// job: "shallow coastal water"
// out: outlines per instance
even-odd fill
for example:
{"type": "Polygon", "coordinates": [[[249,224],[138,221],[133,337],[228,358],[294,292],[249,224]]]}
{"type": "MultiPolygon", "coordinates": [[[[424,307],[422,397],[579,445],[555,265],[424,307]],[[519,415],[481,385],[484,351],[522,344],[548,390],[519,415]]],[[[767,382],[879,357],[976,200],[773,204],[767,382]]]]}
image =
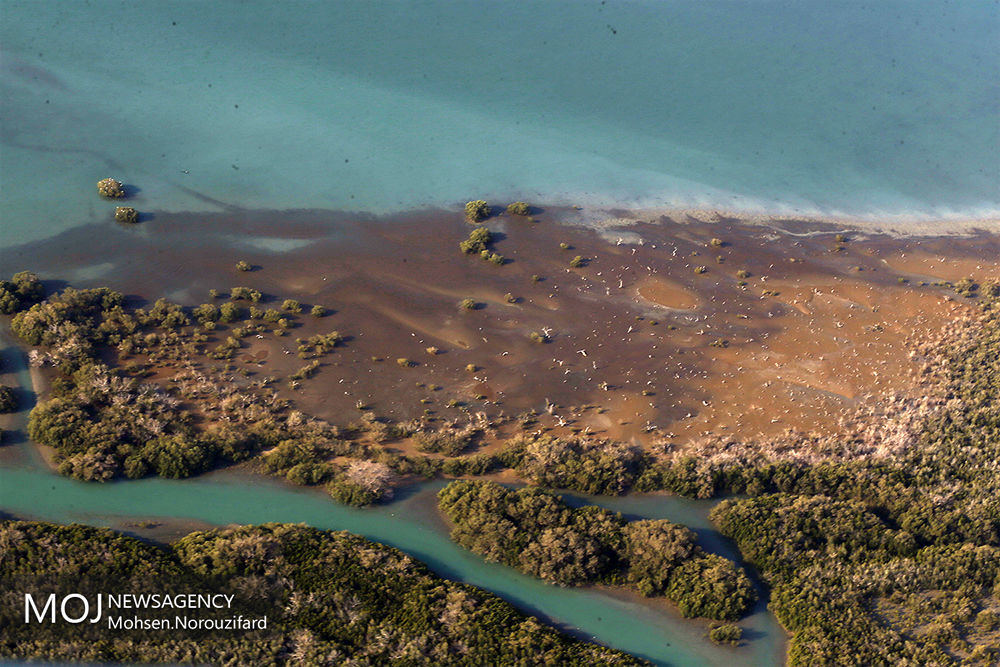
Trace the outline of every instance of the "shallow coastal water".
{"type": "Polygon", "coordinates": [[[320,208],[381,212],[455,203],[476,195],[589,205],[686,206],[752,211],[869,215],[986,216],[1000,210],[998,146],[1000,8],[988,2],[927,2],[829,3],[795,0],[756,2],[495,2],[431,0],[417,3],[109,2],[4,1],[0,26],[0,143],[3,246],[52,235],[68,227],[107,218],[110,204],[97,199],[93,183],[110,174],[132,185],[135,205],[145,212],[243,208],[320,208]]]}

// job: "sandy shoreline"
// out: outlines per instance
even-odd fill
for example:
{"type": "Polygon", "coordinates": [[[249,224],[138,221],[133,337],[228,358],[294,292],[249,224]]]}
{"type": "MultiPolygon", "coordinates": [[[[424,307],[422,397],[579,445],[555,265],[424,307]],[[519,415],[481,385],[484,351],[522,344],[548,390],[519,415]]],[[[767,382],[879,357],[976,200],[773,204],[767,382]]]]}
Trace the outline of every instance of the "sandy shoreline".
{"type": "Polygon", "coordinates": [[[566,222],[601,229],[625,227],[640,223],[654,223],[665,218],[675,222],[698,224],[731,223],[769,227],[797,237],[832,232],[850,231],[888,235],[899,238],[924,236],[947,237],[1000,232],[1000,216],[972,217],[957,215],[953,217],[916,216],[905,214],[894,214],[862,216],[773,213],[757,213],[719,208],[688,208],[660,207],[625,209],[610,207],[573,207],[575,215],[566,217],[566,222]]]}

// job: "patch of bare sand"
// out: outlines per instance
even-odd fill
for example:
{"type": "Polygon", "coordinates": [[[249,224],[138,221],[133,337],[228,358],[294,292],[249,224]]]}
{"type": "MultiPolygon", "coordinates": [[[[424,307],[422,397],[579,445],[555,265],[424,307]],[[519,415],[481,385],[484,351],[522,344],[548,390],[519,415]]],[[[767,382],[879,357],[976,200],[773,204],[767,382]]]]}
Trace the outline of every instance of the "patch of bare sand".
{"type": "Polygon", "coordinates": [[[576,210],[567,220],[572,223],[599,230],[606,230],[632,226],[651,220],[666,218],[685,224],[708,225],[738,221],[742,224],[773,227],[784,230],[790,228],[822,227],[826,230],[851,231],[886,234],[901,238],[917,236],[966,236],[984,232],[991,233],[1000,232],[1000,218],[993,216],[975,218],[969,217],[936,218],[925,216],[904,215],[868,217],[803,213],[793,210],[783,213],[758,213],[720,209],[701,209],[666,207],[655,207],[624,210],[595,207],[576,210]]]}
{"type": "Polygon", "coordinates": [[[688,310],[695,309],[699,303],[696,295],[676,282],[663,278],[650,277],[642,280],[636,285],[636,295],[644,301],[661,307],[679,310],[688,310]]]}
{"type": "Polygon", "coordinates": [[[957,258],[918,250],[909,252],[901,251],[882,258],[882,262],[897,272],[919,276],[951,281],[957,281],[967,277],[979,278],[1000,277],[1000,262],[985,260],[981,258],[957,258]]]}
{"type": "Polygon", "coordinates": [[[937,291],[916,288],[876,286],[859,281],[815,277],[799,281],[776,280],[767,282],[770,289],[778,293],[770,298],[789,306],[780,317],[772,318],[773,327],[765,333],[710,353],[711,374],[688,384],[708,396],[693,417],[672,422],[668,428],[681,439],[711,433],[737,433],[741,435],[771,435],[792,427],[807,431],[834,429],[841,415],[862,397],[907,388],[912,372],[908,342],[916,333],[936,330],[969,306],[948,299],[937,291]]]}

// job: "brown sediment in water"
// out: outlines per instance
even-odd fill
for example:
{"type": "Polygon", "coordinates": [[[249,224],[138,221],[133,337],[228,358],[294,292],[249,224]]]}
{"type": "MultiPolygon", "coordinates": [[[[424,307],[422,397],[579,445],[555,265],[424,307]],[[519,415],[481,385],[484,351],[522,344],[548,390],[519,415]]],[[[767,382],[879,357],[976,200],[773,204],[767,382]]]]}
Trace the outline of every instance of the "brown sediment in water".
{"type": "MultiPolygon", "coordinates": [[[[277,308],[285,297],[297,299],[305,306],[288,336],[248,337],[233,364],[251,377],[286,378],[306,363],[296,355],[296,338],[338,330],[347,343],[323,358],[318,373],[294,390],[281,381],[273,386],[298,409],[340,425],[357,420],[359,402],[384,416],[402,420],[424,415],[460,418],[462,409],[511,416],[531,409],[542,413],[540,426],[564,432],[589,428],[597,434],[642,443],[653,425],[680,443],[710,434],[757,438],[788,429],[829,430],[866,395],[906,389],[910,384],[909,337],[938,328],[970,307],[951,291],[915,280],[917,275],[956,281],[970,274],[980,280],[999,276],[1000,239],[992,234],[942,238],[855,234],[841,244],[831,229],[794,234],[735,221],[696,224],[667,217],[626,227],[616,242],[617,231],[557,224],[571,212],[553,209],[536,216],[536,222],[506,215],[483,221],[496,235],[493,247],[510,261],[502,267],[459,252],[458,244],[472,228],[458,212],[431,210],[384,218],[326,211],[246,211],[215,214],[161,214],[137,227],[97,226],[76,228],[52,239],[0,251],[0,263],[12,270],[33,269],[52,281],[83,275],[74,287],[105,285],[150,302],[163,295],[187,306],[209,301],[208,290],[247,285],[270,296],[263,306],[277,308]],[[258,237],[298,239],[306,245],[273,253],[250,241],[258,237]],[[233,267],[242,258],[261,269],[240,273],[233,267]],[[314,303],[333,311],[320,319],[308,314],[314,303]],[[481,304],[475,311],[458,308],[464,297],[481,304]],[[585,267],[569,267],[576,254],[588,259],[585,267]],[[548,335],[548,343],[532,342],[532,331],[548,335]],[[416,363],[407,369],[395,363],[403,357],[416,363]]],[[[226,326],[211,333],[210,347],[227,338],[226,326]]],[[[159,368],[154,378],[170,377],[171,370],[159,368]]],[[[391,445],[408,452],[410,443],[391,445]]]]}
{"type": "Polygon", "coordinates": [[[639,282],[636,288],[636,293],[639,298],[655,305],[670,309],[683,310],[690,310],[696,308],[698,304],[697,299],[693,293],[673,282],[662,278],[651,278],[639,282]]]}

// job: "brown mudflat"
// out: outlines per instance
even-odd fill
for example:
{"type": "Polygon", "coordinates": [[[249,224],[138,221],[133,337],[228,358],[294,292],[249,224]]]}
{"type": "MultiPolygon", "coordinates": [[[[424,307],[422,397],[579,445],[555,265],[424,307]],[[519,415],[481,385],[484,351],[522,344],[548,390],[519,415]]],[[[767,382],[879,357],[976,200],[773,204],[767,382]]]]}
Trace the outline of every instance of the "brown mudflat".
{"type": "MultiPolygon", "coordinates": [[[[528,410],[543,412],[543,424],[560,429],[581,429],[640,442],[653,425],[679,442],[710,434],[755,438],[794,428],[828,430],[868,395],[907,389],[910,382],[909,339],[939,328],[969,306],[940,280],[1000,277],[1000,240],[995,236],[903,239],[854,233],[841,243],[833,231],[793,234],[734,221],[694,224],[662,218],[616,231],[560,224],[567,211],[551,210],[529,219],[503,215],[483,221],[497,236],[491,247],[509,260],[502,267],[459,251],[458,244],[473,228],[456,212],[428,211],[385,218],[319,211],[241,211],[218,214],[159,214],[141,225],[80,227],[50,240],[0,251],[0,264],[11,270],[34,270],[56,287],[64,280],[78,287],[106,285],[148,302],[162,296],[191,307],[209,300],[209,290],[244,285],[263,291],[274,308],[287,298],[299,299],[304,308],[289,335],[247,337],[233,365],[247,376],[285,379],[305,363],[296,356],[296,339],[337,329],[347,342],[324,358],[317,374],[293,389],[282,381],[273,385],[300,410],[341,425],[357,419],[359,402],[383,416],[403,420],[423,415],[457,417],[462,409],[512,416],[528,410]],[[282,252],[268,250],[260,238],[295,239],[300,247],[282,252]],[[333,311],[320,319],[308,314],[313,303],[333,311]],[[248,260],[257,270],[237,272],[236,261],[248,260]],[[462,299],[474,299],[475,309],[460,309],[462,299]],[[580,255],[583,266],[569,266],[580,255]]],[[[220,326],[209,345],[226,338],[226,328],[220,326]]],[[[159,369],[153,379],[169,378],[170,369],[159,369]]]]}

